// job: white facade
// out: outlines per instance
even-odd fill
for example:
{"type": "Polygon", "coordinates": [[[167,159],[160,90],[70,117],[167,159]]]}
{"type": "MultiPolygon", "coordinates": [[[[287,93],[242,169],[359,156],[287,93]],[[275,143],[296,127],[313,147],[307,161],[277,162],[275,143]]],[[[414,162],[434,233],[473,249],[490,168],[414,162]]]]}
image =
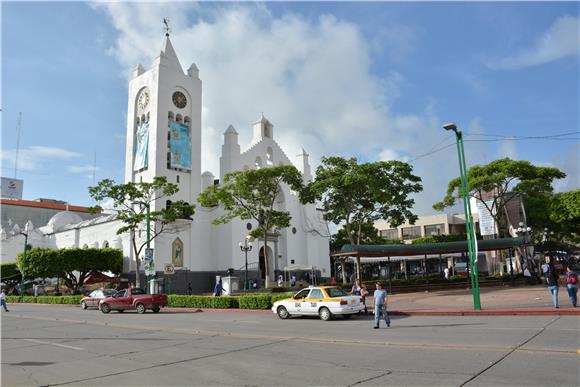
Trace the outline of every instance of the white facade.
{"type": "MultiPolygon", "coordinates": [[[[198,69],[193,63],[185,74],[167,36],[160,54],[146,72],[141,65],[137,66],[129,83],[125,177],[126,182],[152,181],[154,176],[166,176],[169,182],[178,184],[180,191],[168,201],[183,200],[194,204],[201,190],[214,183],[215,177],[209,172],[201,173],[201,82],[198,69]],[[191,162],[188,168],[174,168],[169,163],[169,125],[172,120],[189,128],[191,162]],[[144,149],[140,127],[144,122],[148,125],[147,162],[144,168],[142,160],[136,163],[136,151],[140,146],[144,149]]],[[[228,269],[244,270],[245,258],[238,245],[252,229],[256,226],[255,222],[236,219],[225,225],[211,225],[212,220],[222,214],[221,208],[204,208],[197,204],[193,221],[179,221],[175,231],[162,234],[151,242],[154,252],[156,271],[162,271],[165,264],[174,263],[177,271],[204,273],[210,276],[228,269]]],[[[276,207],[288,211],[292,215],[291,226],[281,231],[279,236],[268,241],[268,254],[263,254],[262,241],[255,241],[253,250],[248,253],[248,261],[252,269],[257,271],[265,255],[269,262],[270,278],[274,278],[275,271],[292,264],[311,265],[318,269],[322,277],[330,277],[329,236],[327,225],[314,205],[301,205],[297,194],[284,186],[276,207]]],[[[121,247],[125,255],[124,272],[135,271],[133,252],[130,246],[130,235],[115,235],[121,224],[111,216],[104,216],[96,219],[36,230],[33,246],[62,248],[69,247],[121,247]]],[[[220,161],[220,182],[227,173],[237,170],[294,164],[274,139],[274,125],[263,116],[253,126],[253,139],[243,151],[238,141],[238,134],[232,125],[225,130],[220,161]]],[[[312,180],[307,153],[302,149],[296,160],[305,182],[312,180]]],[[[22,242],[8,235],[2,241],[3,249],[14,244],[16,252],[22,242]]],[[[159,210],[167,205],[165,198],[152,206],[151,210],[159,210]]],[[[144,229],[137,239],[145,240],[144,229]]]]}

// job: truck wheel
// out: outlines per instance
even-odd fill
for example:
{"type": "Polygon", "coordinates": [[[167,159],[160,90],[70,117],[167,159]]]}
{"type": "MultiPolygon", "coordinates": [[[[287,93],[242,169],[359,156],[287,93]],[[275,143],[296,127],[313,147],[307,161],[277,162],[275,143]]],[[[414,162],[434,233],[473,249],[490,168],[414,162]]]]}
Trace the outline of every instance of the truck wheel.
{"type": "Polygon", "coordinates": [[[111,307],[107,304],[101,304],[100,309],[102,313],[107,314],[111,311],[111,307]]]}
{"type": "Polygon", "coordinates": [[[152,309],[152,310],[154,313],[158,313],[160,311],[160,307],[158,306],[154,306],[152,309]]]}
{"type": "Polygon", "coordinates": [[[145,313],[146,309],[144,304],[140,303],[139,302],[136,306],[137,313],[141,314],[145,313]]]}

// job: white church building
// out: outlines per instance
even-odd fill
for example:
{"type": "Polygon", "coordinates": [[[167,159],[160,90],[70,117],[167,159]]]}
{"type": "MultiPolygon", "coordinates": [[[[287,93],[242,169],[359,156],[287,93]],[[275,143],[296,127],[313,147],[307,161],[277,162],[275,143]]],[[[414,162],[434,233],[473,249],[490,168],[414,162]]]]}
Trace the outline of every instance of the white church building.
{"type": "MultiPolygon", "coordinates": [[[[135,68],[129,81],[125,170],[125,182],[152,181],[155,176],[163,176],[179,186],[179,192],[171,197],[155,202],[150,211],[160,210],[172,201],[181,200],[197,204],[193,220],[180,220],[175,231],[161,234],[151,242],[156,272],[161,278],[166,264],[173,264],[175,271],[171,278],[173,290],[184,292],[189,283],[195,292],[210,292],[217,275],[223,275],[231,268],[243,283],[246,261],[239,245],[256,225],[255,221],[243,221],[237,218],[224,225],[213,225],[212,220],[224,213],[220,207],[204,208],[196,200],[200,192],[212,184],[219,184],[227,173],[245,169],[294,164],[301,172],[305,183],[312,179],[307,153],[302,149],[293,163],[274,139],[274,125],[263,116],[252,125],[253,135],[251,142],[243,147],[239,142],[237,130],[231,125],[225,130],[220,161],[219,177],[201,170],[202,130],[201,116],[202,106],[202,84],[197,66],[193,64],[184,72],[167,35],[161,51],[148,71],[139,65],[135,68]]],[[[291,226],[280,231],[279,235],[268,238],[267,252],[263,247],[263,240],[255,240],[248,256],[249,278],[262,283],[267,258],[270,278],[274,279],[288,267],[311,268],[318,278],[330,278],[329,232],[321,212],[317,211],[315,205],[301,205],[295,192],[285,187],[276,202],[277,209],[289,211],[291,215],[291,226]]],[[[113,214],[85,220],[69,210],[57,214],[45,225],[18,225],[18,230],[1,230],[2,262],[14,261],[24,245],[24,237],[20,232],[26,228],[28,243],[35,247],[60,248],[107,247],[122,249],[124,254],[124,274],[133,282],[136,266],[129,234],[116,235],[116,230],[122,226],[113,214]]],[[[141,242],[146,241],[145,228],[135,236],[141,242]]]]}

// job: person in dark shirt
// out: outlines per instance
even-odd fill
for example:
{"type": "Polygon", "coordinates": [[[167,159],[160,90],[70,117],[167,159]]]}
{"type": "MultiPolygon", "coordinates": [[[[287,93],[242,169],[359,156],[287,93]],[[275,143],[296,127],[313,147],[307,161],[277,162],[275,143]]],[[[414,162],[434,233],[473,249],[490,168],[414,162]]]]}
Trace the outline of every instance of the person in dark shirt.
{"type": "Polygon", "coordinates": [[[554,266],[550,265],[548,272],[547,277],[548,288],[551,294],[552,294],[553,304],[555,308],[559,308],[558,302],[559,282],[559,276],[554,266]]]}

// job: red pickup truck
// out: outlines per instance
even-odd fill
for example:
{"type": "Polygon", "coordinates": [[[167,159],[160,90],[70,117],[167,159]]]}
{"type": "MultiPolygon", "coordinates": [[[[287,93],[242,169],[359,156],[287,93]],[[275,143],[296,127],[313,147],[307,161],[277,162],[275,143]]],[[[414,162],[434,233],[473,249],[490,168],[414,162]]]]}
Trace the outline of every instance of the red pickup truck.
{"type": "Polygon", "coordinates": [[[143,289],[137,288],[127,288],[129,289],[122,290],[109,297],[102,299],[99,303],[99,308],[102,313],[108,313],[112,310],[117,310],[118,312],[122,312],[126,310],[135,310],[140,314],[145,313],[146,309],[150,309],[155,313],[159,312],[161,308],[167,306],[168,302],[167,295],[153,294],[147,294],[143,289]]]}

